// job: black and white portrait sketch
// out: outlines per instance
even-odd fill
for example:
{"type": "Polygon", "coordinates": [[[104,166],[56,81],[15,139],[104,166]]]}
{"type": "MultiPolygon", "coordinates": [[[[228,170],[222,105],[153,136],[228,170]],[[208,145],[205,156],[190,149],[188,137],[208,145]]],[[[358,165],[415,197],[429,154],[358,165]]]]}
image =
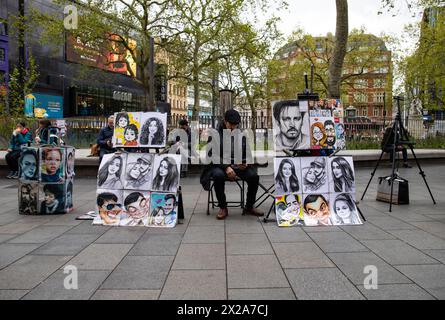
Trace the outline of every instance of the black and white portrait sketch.
{"type": "Polygon", "coordinates": [[[65,186],[66,186],[66,190],[65,197],[66,203],[65,208],[66,206],[66,212],[71,212],[73,209],[73,180],[71,179],[69,180],[67,180],[65,186]]]}
{"type": "Polygon", "coordinates": [[[167,121],[167,114],[161,113],[150,112],[148,113],[142,113],[141,120],[141,131],[139,141],[139,145],[143,147],[164,147],[166,143],[167,121]]]}
{"type": "Polygon", "coordinates": [[[124,185],[125,189],[143,190],[147,190],[151,189],[152,176],[153,160],[154,156],[150,154],[138,153],[132,153],[127,155],[126,171],[124,181],[124,185]]]}
{"type": "Polygon", "coordinates": [[[153,179],[152,190],[170,192],[176,192],[178,188],[180,175],[179,176],[180,169],[180,165],[181,155],[175,155],[169,154],[167,155],[157,155],[155,158],[154,164],[153,179]]]}
{"type": "Polygon", "coordinates": [[[21,181],[39,181],[39,168],[38,153],[38,149],[34,148],[24,148],[22,152],[19,160],[20,178],[21,181]]]}
{"type": "Polygon", "coordinates": [[[359,217],[357,208],[355,204],[355,200],[352,194],[348,193],[332,193],[330,202],[331,208],[331,217],[334,225],[352,225],[363,224],[359,217]]]}
{"type": "Polygon", "coordinates": [[[65,149],[66,151],[66,162],[67,160],[66,167],[66,176],[67,178],[71,178],[75,175],[74,170],[75,166],[75,148],[69,147],[65,149]]]}
{"type": "MultiPolygon", "coordinates": [[[[310,149],[309,120],[307,110],[303,112],[298,100],[287,100],[283,101],[278,101],[273,104],[273,125],[276,151],[287,150],[306,149],[310,149]]],[[[307,109],[306,104],[304,109],[307,109]]]]}
{"type": "Polygon", "coordinates": [[[65,213],[65,203],[64,188],[64,184],[44,184],[43,187],[43,191],[41,194],[43,198],[40,205],[40,215],[55,214],[60,214],[65,213]]]}
{"type": "Polygon", "coordinates": [[[125,167],[127,155],[125,154],[119,154],[110,154],[104,155],[103,159],[100,165],[98,173],[98,187],[102,189],[123,189],[123,184],[125,172],[125,167]]]}
{"type": "Polygon", "coordinates": [[[28,184],[19,184],[19,213],[26,215],[34,215],[38,214],[38,197],[39,187],[37,183],[32,183],[28,184]]]}
{"type": "Polygon", "coordinates": [[[327,157],[308,157],[306,158],[301,158],[302,173],[303,193],[327,193],[329,190],[328,186],[327,163],[327,157]]]}
{"type": "Polygon", "coordinates": [[[275,158],[274,174],[275,178],[275,194],[278,195],[287,195],[285,194],[300,192],[301,190],[301,171],[300,158],[275,158]]]}
{"type": "Polygon", "coordinates": [[[355,192],[355,181],[354,172],[353,161],[352,157],[334,157],[329,159],[330,192],[355,192]]]}

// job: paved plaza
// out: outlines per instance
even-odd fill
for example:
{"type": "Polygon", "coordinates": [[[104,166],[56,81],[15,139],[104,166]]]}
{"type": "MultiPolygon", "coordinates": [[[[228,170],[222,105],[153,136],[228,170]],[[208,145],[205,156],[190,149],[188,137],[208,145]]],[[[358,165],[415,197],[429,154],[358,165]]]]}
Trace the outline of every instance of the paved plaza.
{"type": "MultiPolygon", "coordinates": [[[[299,228],[278,228],[275,223],[263,223],[261,219],[241,215],[241,209],[229,209],[229,217],[224,221],[215,220],[217,209],[206,215],[207,194],[199,184],[199,175],[182,179],[186,219],[174,229],[92,226],[90,221],[75,221],[76,216],[94,209],[96,185],[94,179],[80,178],[75,181],[74,199],[76,208],[74,213],[61,216],[19,216],[17,206],[17,182],[0,179],[0,299],[257,299],[445,299],[445,172],[443,164],[425,164],[424,168],[438,204],[434,207],[416,167],[401,170],[401,175],[409,180],[411,204],[407,206],[394,206],[393,213],[388,212],[388,204],[375,202],[377,178],[372,183],[365,200],[359,206],[368,220],[363,226],[299,228]],[[64,290],[64,268],[67,264],[78,268],[78,290],[64,290]],[[364,267],[377,266],[378,290],[367,290],[364,286],[364,267]]],[[[361,195],[370,176],[371,168],[356,168],[358,199],[361,195]]],[[[230,199],[239,199],[239,192],[231,186],[226,188],[230,199]]],[[[387,165],[377,172],[376,177],[388,174],[390,169],[387,165]]],[[[264,185],[272,184],[272,176],[260,177],[264,185]]],[[[262,207],[266,212],[270,205],[268,200],[262,207]]]]}

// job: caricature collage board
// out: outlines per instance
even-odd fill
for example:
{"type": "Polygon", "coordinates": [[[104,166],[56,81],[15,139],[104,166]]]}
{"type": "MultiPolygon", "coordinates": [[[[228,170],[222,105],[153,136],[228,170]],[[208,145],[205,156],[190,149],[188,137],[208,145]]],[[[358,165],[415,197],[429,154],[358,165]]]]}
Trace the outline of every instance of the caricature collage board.
{"type": "Polygon", "coordinates": [[[96,217],[93,222],[94,225],[119,226],[140,226],[149,227],[172,228],[177,225],[178,200],[177,193],[180,183],[180,175],[181,155],[171,154],[127,153],[117,152],[113,154],[104,155],[103,159],[99,168],[97,180],[96,217]]]}
{"type": "Polygon", "coordinates": [[[19,208],[19,213],[26,215],[36,215],[63,214],[73,211],[73,187],[75,172],[74,173],[75,148],[70,146],[43,146],[41,147],[23,147],[19,162],[19,190],[18,194],[19,208]]]}
{"type": "Polygon", "coordinates": [[[275,151],[290,150],[325,149],[346,149],[345,135],[344,116],[343,106],[340,100],[331,99],[317,100],[286,100],[273,102],[273,123],[275,147],[275,151]]]}
{"type": "Polygon", "coordinates": [[[121,112],[114,114],[114,126],[113,143],[114,147],[133,147],[156,148],[160,148],[165,147],[167,136],[167,113],[151,112],[121,112]]]}
{"type": "Polygon", "coordinates": [[[355,204],[355,177],[353,161],[352,157],[334,156],[336,157],[309,157],[275,158],[274,168],[275,190],[275,210],[278,227],[288,227],[300,225],[307,226],[358,225],[362,223],[358,210],[355,204]]]}

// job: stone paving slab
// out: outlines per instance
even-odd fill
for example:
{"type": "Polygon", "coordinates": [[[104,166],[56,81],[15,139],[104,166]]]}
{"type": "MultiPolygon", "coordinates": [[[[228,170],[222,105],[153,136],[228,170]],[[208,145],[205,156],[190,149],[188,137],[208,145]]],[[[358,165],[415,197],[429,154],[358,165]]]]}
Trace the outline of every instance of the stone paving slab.
{"type": "Polygon", "coordinates": [[[12,263],[33,251],[40,246],[36,244],[0,244],[0,270],[12,263]]]}
{"type": "Polygon", "coordinates": [[[0,290],[0,300],[18,300],[28,293],[30,291],[28,290],[0,290]]]}
{"type": "Polygon", "coordinates": [[[267,236],[272,243],[284,243],[305,242],[311,241],[311,240],[305,231],[301,228],[282,228],[278,227],[275,223],[266,223],[268,224],[263,224],[263,226],[267,236]]]}
{"type": "Polygon", "coordinates": [[[396,268],[420,286],[426,290],[438,299],[445,300],[445,265],[441,264],[435,265],[414,265],[396,266],[396,268]]]}
{"type": "Polygon", "coordinates": [[[270,244],[268,239],[264,233],[259,233],[257,234],[227,234],[226,237],[227,255],[232,255],[265,254],[273,254],[273,250],[270,244]]]}
{"type": "Polygon", "coordinates": [[[97,290],[90,300],[111,300],[115,301],[128,300],[156,300],[159,298],[160,290],[97,290]]]}
{"type": "Polygon", "coordinates": [[[126,255],[133,246],[130,244],[92,244],[86,248],[75,257],[67,264],[75,266],[80,270],[113,270],[121,261],[126,255]]]}
{"type": "Polygon", "coordinates": [[[59,255],[74,256],[76,255],[96,240],[100,236],[95,234],[85,234],[81,235],[75,234],[66,234],[67,233],[49,242],[35,250],[32,254],[39,255],[59,255]]]}
{"type": "Polygon", "coordinates": [[[425,231],[421,230],[394,230],[389,232],[392,234],[416,248],[421,250],[432,249],[438,249],[440,250],[445,249],[445,240],[442,239],[425,231]]]}
{"type": "Polygon", "coordinates": [[[109,230],[96,240],[95,243],[114,244],[122,244],[126,243],[131,244],[136,243],[143,235],[146,231],[146,228],[142,227],[120,227],[118,228],[109,230]]]}
{"type": "Polygon", "coordinates": [[[201,270],[207,269],[212,270],[224,270],[226,265],[225,256],[225,248],[224,244],[189,244],[184,243],[180,247],[173,264],[172,269],[175,270],[181,269],[190,270],[196,269],[201,270]]]}
{"type": "Polygon", "coordinates": [[[297,298],[303,300],[359,300],[364,298],[355,287],[337,268],[310,268],[308,269],[289,269],[285,270],[287,276],[297,298]]]}
{"type": "Polygon", "coordinates": [[[295,294],[293,292],[291,288],[268,288],[264,289],[228,289],[228,300],[281,300],[296,300],[295,294]]]}
{"type": "Polygon", "coordinates": [[[8,243],[34,243],[39,244],[48,242],[56,238],[72,228],[71,226],[38,226],[30,231],[9,241],[8,243]]]}
{"type": "Polygon", "coordinates": [[[273,247],[278,258],[281,264],[284,269],[295,268],[321,268],[334,267],[334,265],[328,257],[315,243],[309,242],[304,242],[302,243],[274,243],[273,247]]]}
{"type": "Polygon", "coordinates": [[[367,299],[372,300],[386,300],[384,301],[393,300],[435,300],[435,298],[422,288],[415,284],[380,284],[377,289],[365,289],[364,286],[357,286],[357,287],[367,299]]]}
{"type": "Polygon", "coordinates": [[[370,251],[359,242],[343,231],[337,231],[335,232],[322,232],[310,233],[310,236],[319,247],[325,252],[349,252],[370,251]]]}
{"type": "Polygon", "coordinates": [[[207,244],[216,243],[224,243],[225,240],[224,235],[224,226],[190,226],[184,234],[183,243],[203,243],[207,244]]]}
{"type": "Polygon", "coordinates": [[[340,228],[349,234],[359,241],[364,240],[378,240],[397,239],[392,235],[390,233],[386,232],[379,228],[369,223],[364,224],[359,226],[344,226],[340,228]]]}
{"type": "Polygon", "coordinates": [[[129,255],[142,256],[160,256],[164,255],[169,256],[174,256],[177,252],[183,237],[183,234],[167,234],[169,233],[161,234],[145,233],[134,246],[129,253],[129,255]]]}

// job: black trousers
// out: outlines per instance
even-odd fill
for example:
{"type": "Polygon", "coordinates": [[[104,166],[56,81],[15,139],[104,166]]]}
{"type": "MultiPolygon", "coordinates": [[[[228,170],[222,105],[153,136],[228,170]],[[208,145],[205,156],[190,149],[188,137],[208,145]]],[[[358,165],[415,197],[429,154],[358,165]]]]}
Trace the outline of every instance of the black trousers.
{"type": "Polygon", "coordinates": [[[99,155],[99,166],[101,162],[104,155],[107,154],[113,153],[116,152],[116,149],[110,149],[100,148],[99,155]]]}
{"type": "MultiPolygon", "coordinates": [[[[404,146],[397,146],[396,148],[396,152],[402,152],[403,163],[408,161],[408,157],[407,150],[404,146]]],[[[387,147],[383,150],[387,153],[389,153],[390,157],[390,162],[392,162],[393,161],[392,156],[392,147],[387,147]]]]}
{"type": "Polygon", "coordinates": [[[5,157],[5,159],[10,170],[13,171],[19,171],[19,167],[18,164],[21,153],[21,150],[14,150],[12,151],[7,153],[5,157]]]}
{"type": "MultiPolygon", "coordinates": [[[[239,178],[247,183],[248,187],[246,203],[246,208],[253,208],[256,199],[256,195],[258,190],[259,177],[255,168],[249,167],[244,170],[234,169],[235,172],[239,178]]],[[[224,170],[218,167],[214,167],[212,170],[212,177],[214,181],[214,187],[219,206],[221,208],[227,208],[227,202],[225,192],[225,182],[228,177],[224,170]]]]}

